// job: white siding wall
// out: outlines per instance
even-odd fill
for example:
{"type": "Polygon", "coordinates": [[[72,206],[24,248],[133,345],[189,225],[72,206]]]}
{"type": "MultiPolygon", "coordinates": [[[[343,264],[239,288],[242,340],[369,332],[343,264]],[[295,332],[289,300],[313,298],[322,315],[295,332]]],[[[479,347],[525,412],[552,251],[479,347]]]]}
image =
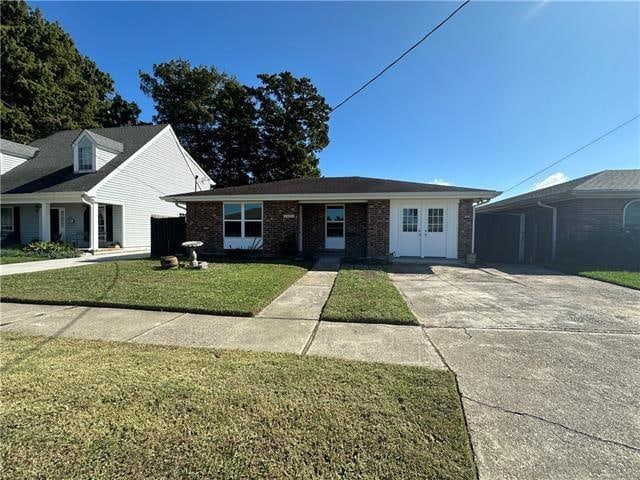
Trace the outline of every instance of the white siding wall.
{"type": "Polygon", "coordinates": [[[125,237],[123,247],[150,247],[150,219],[152,215],[167,216],[177,216],[185,211],[173,204],[160,199],[161,196],[179,192],[194,191],[195,182],[191,169],[187,164],[178,145],[170,131],[166,128],[145,150],[119,171],[97,190],[96,196],[99,203],[120,203],[125,205],[125,237]]]}
{"type": "Polygon", "coordinates": [[[34,240],[40,238],[39,227],[39,212],[33,204],[29,204],[27,205],[19,205],[20,209],[20,242],[23,244],[27,244],[34,240]]]}
{"type": "Polygon", "coordinates": [[[12,155],[3,153],[0,156],[0,174],[3,174],[8,171],[12,169],[25,162],[26,159],[12,155]]]}
{"type": "Polygon", "coordinates": [[[108,162],[116,156],[117,154],[96,147],[95,152],[96,170],[97,170],[104,166],[108,162]]]}

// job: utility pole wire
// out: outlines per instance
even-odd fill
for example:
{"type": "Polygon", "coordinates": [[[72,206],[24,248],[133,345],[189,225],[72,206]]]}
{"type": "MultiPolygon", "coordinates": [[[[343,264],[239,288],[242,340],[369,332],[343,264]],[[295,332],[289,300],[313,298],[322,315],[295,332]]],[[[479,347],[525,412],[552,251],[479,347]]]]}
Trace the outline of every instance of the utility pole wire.
{"type": "Polygon", "coordinates": [[[594,144],[640,117],[640,114],[639,114],[626,121],[612,129],[586,144],[580,147],[567,155],[556,161],[547,166],[541,170],[519,182],[501,193],[500,196],[510,191],[524,183],[556,165],[572,156],[590,146],[594,144]]]}
{"type": "Polygon", "coordinates": [[[457,8],[429,32],[418,41],[405,51],[396,59],[363,85],[350,95],[330,110],[332,113],[366,88],[396,64],[409,53],[423,42],[455,15],[472,0],[467,0],[457,8]]]}

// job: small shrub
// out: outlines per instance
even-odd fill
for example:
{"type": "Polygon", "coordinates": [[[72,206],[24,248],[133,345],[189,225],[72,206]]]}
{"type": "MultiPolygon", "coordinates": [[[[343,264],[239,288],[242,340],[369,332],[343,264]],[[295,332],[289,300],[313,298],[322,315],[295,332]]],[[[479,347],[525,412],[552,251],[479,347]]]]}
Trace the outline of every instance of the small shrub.
{"type": "Polygon", "coordinates": [[[63,258],[71,258],[80,256],[80,251],[74,246],[69,244],[50,242],[35,241],[23,247],[22,251],[27,255],[34,256],[47,257],[52,259],[63,258]]]}

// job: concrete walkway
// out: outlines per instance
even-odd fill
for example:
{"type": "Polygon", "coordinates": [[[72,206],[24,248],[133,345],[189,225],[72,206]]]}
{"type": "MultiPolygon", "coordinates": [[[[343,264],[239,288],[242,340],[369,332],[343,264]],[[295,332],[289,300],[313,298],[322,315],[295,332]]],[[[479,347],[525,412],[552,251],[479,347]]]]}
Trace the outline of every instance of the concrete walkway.
{"type": "Polygon", "coordinates": [[[330,294],[340,266],[340,258],[335,256],[322,256],[317,260],[312,269],[292,285],[261,312],[256,316],[267,318],[303,319],[319,320],[324,306],[330,294]]]}
{"type": "Polygon", "coordinates": [[[324,322],[318,320],[304,319],[230,317],[122,309],[1,303],[0,308],[1,318],[0,333],[15,332],[52,337],[62,337],[188,347],[205,347],[290,353],[438,368],[445,368],[420,326],[371,325],[324,322]]]}
{"type": "Polygon", "coordinates": [[[75,258],[71,258],[37,261],[0,265],[0,276],[12,275],[57,269],[84,266],[106,261],[136,259],[140,259],[149,257],[149,251],[143,250],[139,251],[126,251],[114,253],[91,255],[85,255],[75,258]]]}

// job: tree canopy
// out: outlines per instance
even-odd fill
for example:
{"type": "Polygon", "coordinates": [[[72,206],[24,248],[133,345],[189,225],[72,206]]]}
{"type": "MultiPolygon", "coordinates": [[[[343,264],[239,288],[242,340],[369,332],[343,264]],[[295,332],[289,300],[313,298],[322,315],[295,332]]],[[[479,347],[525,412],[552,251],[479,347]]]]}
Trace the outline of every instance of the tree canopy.
{"type": "Polygon", "coordinates": [[[235,78],[212,67],[192,66],[187,60],[175,60],[153,66],[152,73],[140,72],[142,90],[154,100],[157,112],[153,121],[171,124],[185,147],[220,186],[230,186],[250,183],[320,175],[318,153],[329,144],[328,127],[330,108],[309,78],[297,78],[289,72],[257,75],[259,86],[244,86],[235,78]]]}
{"type": "Polygon", "coordinates": [[[16,2],[0,1],[2,22],[0,26],[0,80],[2,84],[0,118],[3,138],[25,143],[63,129],[116,126],[136,123],[140,110],[134,102],[128,102],[115,92],[112,78],[106,73],[101,71],[93,61],[79,52],[70,36],[57,24],[44,19],[39,10],[30,8],[24,1],[16,2]]]}

